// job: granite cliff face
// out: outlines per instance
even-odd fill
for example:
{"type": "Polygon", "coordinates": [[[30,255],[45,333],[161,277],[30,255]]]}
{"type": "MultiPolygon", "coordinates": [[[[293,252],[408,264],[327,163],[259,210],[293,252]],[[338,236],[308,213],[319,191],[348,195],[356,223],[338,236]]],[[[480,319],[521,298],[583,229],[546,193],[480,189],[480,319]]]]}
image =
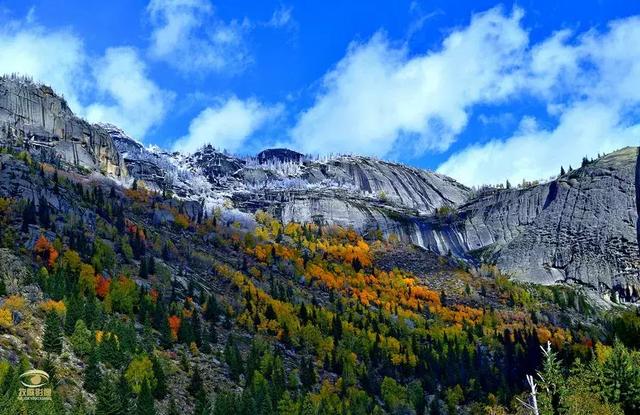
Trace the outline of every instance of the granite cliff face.
{"type": "Polygon", "coordinates": [[[486,189],[474,192],[449,177],[418,169],[365,157],[345,156],[327,160],[282,161],[278,156],[256,159],[235,159],[208,147],[190,156],[182,156],[181,163],[192,175],[212,184],[211,191],[242,211],[267,210],[284,221],[334,223],[355,228],[362,232],[379,231],[387,235],[395,234],[424,248],[445,255],[452,255],[475,265],[483,261],[494,263],[503,271],[518,279],[547,284],[570,281],[582,283],[598,290],[617,290],[629,296],[639,295],[638,205],[637,200],[638,148],[627,148],[605,156],[550,182],[517,189],[486,189]]]}
{"type": "Polygon", "coordinates": [[[57,159],[70,165],[81,167],[91,170],[97,170],[113,176],[127,176],[126,167],[108,132],[75,116],[61,97],[57,96],[51,88],[37,84],[23,78],[0,76],[0,141],[19,140],[23,142],[25,147],[38,149],[53,159],[57,159]]]}
{"type": "Polygon", "coordinates": [[[421,245],[441,253],[451,252],[460,257],[480,259],[496,263],[499,268],[519,279],[542,283],[551,283],[559,281],[574,281],[599,289],[622,289],[636,291],[640,268],[638,241],[638,148],[626,148],[610,154],[550,182],[525,189],[494,190],[480,193],[458,208],[448,220],[420,220],[421,245]]]}
{"type": "Polygon", "coordinates": [[[238,158],[206,146],[191,155],[143,146],[112,125],[92,125],[74,116],[65,103],[48,88],[24,80],[0,77],[0,140],[16,142],[33,152],[59,158],[67,164],[121,177],[128,174],[152,190],[169,191],[180,198],[189,200],[193,211],[221,209],[232,215],[267,210],[283,221],[314,222],[350,226],[362,232],[378,232],[399,237],[436,253],[454,256],[473,265],[488,261],[518,279],[542,283],[574,281],[604,292],[614,291],[625,298],[640,298],[640,256],[638,244],[638,218],[640,171],[638,167],[638,148],[626,148],[603,157],[547,183],[516,189],[488,189],[473,191],[448,177],[431,172],[367,157],[343,156],[327,159],[313,159],[287,149],[265,150],[255,157],[238,158]]]}

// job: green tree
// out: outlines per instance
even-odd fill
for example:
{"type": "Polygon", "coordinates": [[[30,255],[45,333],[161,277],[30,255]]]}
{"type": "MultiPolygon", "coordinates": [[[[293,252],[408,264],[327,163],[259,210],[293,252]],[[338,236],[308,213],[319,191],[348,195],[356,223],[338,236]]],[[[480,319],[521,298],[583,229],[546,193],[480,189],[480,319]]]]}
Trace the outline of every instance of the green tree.
{"type": "Polygon", "coordinates": [[[447,409],[449,415],[457,415],[457,408],[464,398],[463,390],[459,384],[454,387],[448,388],[445,392],[445,401],[447,409]]]}
{"type": "Polygon", "coordinates": [[[233,336],[229,336],[227,343],[225,347],[224,354],[225,360],[229,367],[231,379],[238,382],[240,374],[243,372],[243,364],[240,352],[236,344],[233,336]]]}
{"type": "Polygon", "coordinates": [[[148,382],[144,381],[142,384],[140,392],[137,399],[137,403],[136,407],[137,411],[137,415],[155,415],[156,413],[154,406],[154,401],[150,386],[148,382]]]}
{"type": "Polygon", "coordinates": [[[45,323],[45,327],[43,341],[43,346],[44,350],[51,353],[55,353],[59,354],[62,350],[62,331],[59,316],[54,312],[50,312],[47,316],[45,323]]]}
{"type": "Polygon", "coordinates": [[[222,391],[216,395],[214,402],[213,410],[212,415],[221,415],[236,414],[240,413],[237,403],[238,401],[238,396],[232,392],[222,391]]]}
{"type": "Polygon", "coordinates": [[[561,362],[557,357],[557,353],[552,350],[547,343],[547,347],[543,348],[544,358],[542,371],[538,373],[540,380],[539,408],[542,415],[549,414],[558,414],[560,411],[561,403],[566,394],[566,377],[563,372],[561,362]]]}
{"type": "Polygon", "coordinates": [[[104,377],[96,394],[96,404],[95,415],[118,415],[121,401],[114,383],[109,377],[104,377]]]}
{"type": "Polygon", "coordinates": [[[287,391],[285,391],[277,406],[277,413],[280,415],[299,415],[299,406],[291,397],[290,393],[287,391]]]}
{"type": "Polygon", "coordinates": [[[154,377],[156,378],[156,385],[153,391],[154,397],[160,400],[164,399],[167,394],[167,389],[166,376],[163,369],[158,357],[154,356],[153,355],[152,360],[154,377]]]}
{"type": "Polygon", "coordinates": [[[621,342],[616,341],[610,355],[603,365],[602,372],[602,387],[605,397],[611,402],[619,402],[624,410],[625,414],[640,414],[640,355],[636,352],[630,352],[621,342]]]}
{"type": "Polygon", "coordinates": [[[147,355],[141,355],[135,357],[130,363],[125,372],[125,377],[131,388],[136,394],[140,394],[142,386],[147,382],[152,390],[157,385],[157,381],[154,375],[153,364],[147,355]]]}
{"type": "Polygon", "coordinates": [[[95,350],[90,353],[88,363],[85,369],[84,374],[84,381],[83,385],[84,389],[91,393],[95,393],[98,389],[100,385],[101,374],[98,365],[98,360],[96,351],[95,350]]]}
{"type": "Polygon", "coordinates": [[[73,333],[70,339],[73,349],[75,353],[81,356],[87,355],[91,351],[92,345],[92,335],[91,331],[87,327],[83,320],[79,319],[75,324],[75,328],[73,333]]]}
{"type": "Polygon", "coordinates": [[[192,396],[196,397],[203,389],[203,384],[201,376],[197,365],[195,365],[194,369],[188,389],[188,391],[192,396]]]}

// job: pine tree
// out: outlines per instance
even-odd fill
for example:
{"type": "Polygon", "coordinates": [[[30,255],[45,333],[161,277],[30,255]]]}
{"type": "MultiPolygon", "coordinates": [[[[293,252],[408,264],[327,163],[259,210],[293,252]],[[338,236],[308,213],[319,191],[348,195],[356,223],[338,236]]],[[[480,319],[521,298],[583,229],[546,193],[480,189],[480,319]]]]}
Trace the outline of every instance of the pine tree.
{"type": "Polygon", "coordinates": [[[201,376],[197,365],[195,365],[194,371],[188,389],[188,391],[192,396],[197,397],[200,392],[203,391],[203,384],[201,376]]]}
{"type": "Polygon", "coordinates": [[[216,298],[212,294],[208,299],[206,303],[206,308],[204,314],[204,318],[212,323],[217,323],[219,319],[219,309],[216,298]]]}
{"type": "Polygon", "coordinates": [[[142,385],[141,391],[138,396],[137,403],[137,415],[155,415],[156,413],[154,406],[154,402],[152,394],[149,386],[147,381],[144,381],[142,385]]]}
{"type": "Polygon", "coordinates": [[[102,381],[96,395],[96,406],[95,415],[118,415],[120,410],[121,399],[112,380],[107,377],[105,377],[102,381]]]}
{"type": "Polygon", "coordinates": [[[155,275],[156,273],[156,269],[155,260],[153,255],[151,255],[148,260],[148,265],[147,263],[148,271],[149,275],[155,275]]]}
{"type": "Polygon", "coordinates": [[[120,373],[117,388],[116,388],[119,398],[120,396],[118,415],[133,415],[134,399],[135,399],[133,391],[125,376],[125,372],[124,371],[120,373]]]}
{"type": "Polygon", "coordinates": [[[50,312],[47,317],[45,324],[45,328],[43,340],[43,346],[44,350],[51,353],[55,353],[59,354],[62,350],[62,332],[61,327],[60,320],[58,316],[55,312],[50,312]]]}
{"type": "MultiPolygon", "coordinates": [[[[179,341],[188,345],[195,340],[194,336],[194,332],[191,318],[183,318],[178,331],[178,337],[179,341]]],[[[194,312],[195,314],[195,309],[194,312]]]]}
{"type": "Polygon", "coordinates": [[[36,210],[35,205],[33,200],[28,200],[26,205],[22,212],[22,225],[21,229],[23,233],[28,231],[28,225],[36,223],[36,210]]]}
{"type": "Polygon", "coordinates": [[[96,351],[95,350],[90,353],[87,366],[85,370],[84,377],[84,383],[83,385],[84,389],[91,393],[95,393],[98,389],[100,382],[101,375],[98,366],[98,360],[96,351]]]}
{"type": "Polygon", "coordinates": [[[310,356],[309,358],[303,358],[301,366],[300,380],[305,390],[310,390],[316,382],[316,375],[313,362],[313,360],[310,356]]]}
{"type": "Polygon", "coordinates": [[[156,356],[152,356],[153,371],[157,382],[155,388],[153,392],[155,398],[160,400],[164,399],[167,394],[167,389],[166,376],[158,358],[156,356]]]}
{"type": "Polygon", "coordinates": [[[82,304],[79,298],[74,294],[67,302],[67,310],[65,316],[64,325],[65,335],[71,335],[75,329],[75,325],[78,320],[82,318],[83,310],[82,304]]]}
{"type": "Polygon", "coordinates": [[[0,296],[4,296],[7,294],[6,285],[3,277],[0,276],[0,296]]]}
{"type": "Polygon", "coordinates": [[[198,310],[193,310],[193,314],[191,318],[191,322],[193,333],[193,338],[199,348],[202,344],[203,339],[202,332],[202,326],[198,310]]]}
{"type": "Polygon", "coordinates": [[[147,261],[146,258],[142,257],[140,260],[139,277],[143,279],[147,279],[149,274],[147,265],[147,261]]]}
{"type": "Polygon", "coordinates": [[[38,214],[39,222],[41,226],[47,229],[50,227],[50,211],[48,201],[42,195],[39,200],[38,209],[38,214]]]}
{"type": "Polygon", "coordinates": [[[224,352],[225,360],[229,367],[230,371],[231,379],[237,381],[240,375],[243,371],[243,364],[241,356],[238,348],[234,340],[233,336],[229,336],[224,352]]]}
{"type": "Polygon", "coordinates": [[[215,324],[210,324],[209,329],[208,335],[208,339],[210,343],[215,344],[218,342],[218,338],[217,331],[215,324]]]}
{"type": "Polygon", "coordinates": [[[195,398],[195,402],[194,415],[209,415],[209,407],[208,409],[209,403],[205,391],[201,389],[195,398]]]}

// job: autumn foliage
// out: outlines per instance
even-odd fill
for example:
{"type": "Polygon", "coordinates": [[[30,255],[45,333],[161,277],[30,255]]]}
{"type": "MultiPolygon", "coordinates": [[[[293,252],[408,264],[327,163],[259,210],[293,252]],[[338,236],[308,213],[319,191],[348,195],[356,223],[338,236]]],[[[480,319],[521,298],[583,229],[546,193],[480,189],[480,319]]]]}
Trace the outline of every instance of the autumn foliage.
{"type": "Polygon", "coordinates": [[[38,261],[44,264],[49,268],[52,268],[56,261],[59,255],[58,252],[44,235],[40,235],[34,246],[33,251],[35,256],[38,261]]]}

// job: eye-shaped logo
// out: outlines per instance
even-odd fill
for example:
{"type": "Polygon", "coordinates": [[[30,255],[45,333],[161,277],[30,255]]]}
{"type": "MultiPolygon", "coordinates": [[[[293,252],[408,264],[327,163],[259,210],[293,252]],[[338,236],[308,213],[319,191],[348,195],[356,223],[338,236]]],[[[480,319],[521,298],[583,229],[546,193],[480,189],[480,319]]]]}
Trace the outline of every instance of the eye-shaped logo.
{"type": "Polygon", "coordinates": [[[46,386],[49,382],[49,375],[45,372],[41,370],[33,369],[25,372],[20,375],[19,380],[22,385],[28,388],[37,388],[46,386]]]}

